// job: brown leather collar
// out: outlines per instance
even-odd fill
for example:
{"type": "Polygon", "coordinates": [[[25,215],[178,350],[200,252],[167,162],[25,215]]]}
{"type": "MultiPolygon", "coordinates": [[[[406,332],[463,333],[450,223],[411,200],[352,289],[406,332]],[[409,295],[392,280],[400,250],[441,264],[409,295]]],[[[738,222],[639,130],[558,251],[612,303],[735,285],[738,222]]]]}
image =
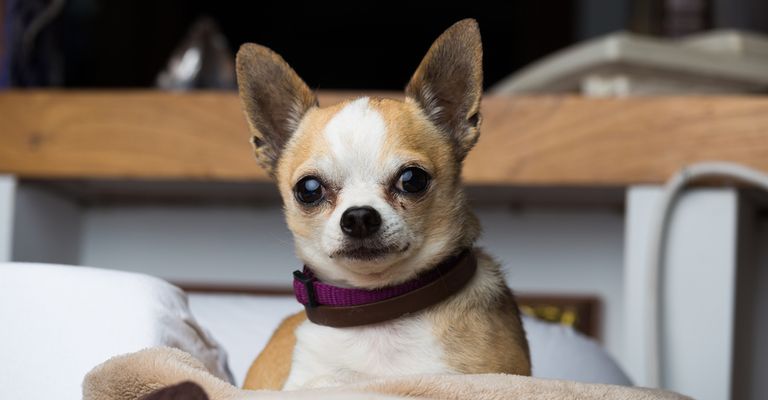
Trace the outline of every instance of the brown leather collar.
{"type": "Polygon", "coordinates": [[[440,270],[439,278],[419,288],[398,296],[372,303],[352,306],[331,306],[306,304],[305,308],[307,316],[310,321],[317,324],[334,327],[351,327],[378,323],[398,318],[405,315],[414,313],[441,302],[461,290],[475,274],[477,267],[477,260],[473,250],[467,250],[458,256],[452,257],[451,261],[437,266],[440,270]]]}

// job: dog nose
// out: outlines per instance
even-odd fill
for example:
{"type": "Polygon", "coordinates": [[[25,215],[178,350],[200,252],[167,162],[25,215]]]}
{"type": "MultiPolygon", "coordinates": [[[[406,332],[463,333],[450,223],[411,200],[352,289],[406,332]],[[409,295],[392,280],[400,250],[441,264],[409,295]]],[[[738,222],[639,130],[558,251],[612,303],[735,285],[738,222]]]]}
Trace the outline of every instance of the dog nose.
{"type": "Polygon", "coordinates": [[[378,231],[381,225],[381,216],[374,208],[367,206],[361,207],[349,207],[343,214],[340,221],[341,229],[347,235],[356,238],[364,238],[369,236],[378,231]]]}

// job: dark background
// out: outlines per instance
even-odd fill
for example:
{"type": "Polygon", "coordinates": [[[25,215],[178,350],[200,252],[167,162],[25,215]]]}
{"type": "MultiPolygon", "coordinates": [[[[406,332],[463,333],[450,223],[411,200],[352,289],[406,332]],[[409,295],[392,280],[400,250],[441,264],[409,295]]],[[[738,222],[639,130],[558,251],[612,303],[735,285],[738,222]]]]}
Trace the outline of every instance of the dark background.
{"type": "MultiPolygon", "coordinates": [[[[123,87],[149,87],[194,22],[201,16],[212,17],[227,38],[232,55],[242,42],[255,42],[268,46],[282,55],[313,88],[370,89],[401,89],[434,39],[446,28],[458,20],[469,17],[478,19],[483,37],[485,53],[485,86],[489,86],[522,67],[554,51],[588,38],[623,29],[660,36],[674,36],[716,27],[734,27],[760,31],[768,30],[768,0],[623,0],[477,1],[452,3],[444,1],[376,2],[293,2],[170,0],[67,0],[58,15],[36,40],[34,63],[17,69],[37,72],[24,77],[10,75],[6,86],[123,87]]],[[[8,8],[22,1],[32,10],[46,7],[50,0],[18,0],[7,3],[8,8]]]]}
{"type": "Polygon", "coordinates": [[[66,28],[62,39],[65,47],[65,86],[150,86],[156,75],[197,17],[205,15],[213,18],[227,38],[233,52],[243,42],[257,42],[278,51],[313,88],[341,88],[398,89],[403,87],[434,39],[445,29],[462,18],[475,17],[480,22],[486,53],[486,78],[488,82],[496,81],[529,62],[569,43],[574,29],[571,17],[575,3],[565,1],[553,11],[551,4],[540,2],[497,2],[492,8],[479,3],[474,6],[452,5],[448,2],[404,2],[399,6],[390,2],[351,2],[331,7],[329,2],[321,1],[298,4],[292,1],[272,2],[223,2],[172,0],[161,1],[145,0],[88,2],[88,8],[68,7],[65,12],[66,28]]]}

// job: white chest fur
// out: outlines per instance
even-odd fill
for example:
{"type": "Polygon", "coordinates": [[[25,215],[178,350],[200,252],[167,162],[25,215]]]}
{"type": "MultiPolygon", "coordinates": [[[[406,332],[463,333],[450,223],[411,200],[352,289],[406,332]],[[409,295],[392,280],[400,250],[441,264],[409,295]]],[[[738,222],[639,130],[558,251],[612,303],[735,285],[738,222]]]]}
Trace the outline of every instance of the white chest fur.
{"type": "Polygon", "coordinates": [[[447,373],[452,371],[443,361],[444,350],[433,331],[431,321],[423,315],[363,327],[343,328],[333,328],[314,324],[308,321],[302,324],[296,331],[297,340],[292,367],[284,388],[289,389],[308,387],[332,386],[345,383],[364,376],[369,377],[391,376],[422,373],[447,373]]]}

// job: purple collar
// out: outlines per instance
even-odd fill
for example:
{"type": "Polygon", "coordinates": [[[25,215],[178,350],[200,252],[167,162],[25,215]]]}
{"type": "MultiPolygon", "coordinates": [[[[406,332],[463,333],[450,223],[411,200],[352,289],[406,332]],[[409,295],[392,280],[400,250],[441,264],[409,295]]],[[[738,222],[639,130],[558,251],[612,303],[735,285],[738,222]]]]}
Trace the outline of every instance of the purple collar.
{"type": "Polygon", "coordinates": [[[294,271],[293,289],[297,300],[305,306],[309,319],[316,323],[332,326],[354,326],[383,321],[414,312],[443,300],[462,288],[474,274],[476,267],[476,259],[473,251],[465,250],[459,254],[451,257],[434,268],[405,283],[373,290],[337,287],[318,280],[306,265],[303,271],[294,271]]]}

